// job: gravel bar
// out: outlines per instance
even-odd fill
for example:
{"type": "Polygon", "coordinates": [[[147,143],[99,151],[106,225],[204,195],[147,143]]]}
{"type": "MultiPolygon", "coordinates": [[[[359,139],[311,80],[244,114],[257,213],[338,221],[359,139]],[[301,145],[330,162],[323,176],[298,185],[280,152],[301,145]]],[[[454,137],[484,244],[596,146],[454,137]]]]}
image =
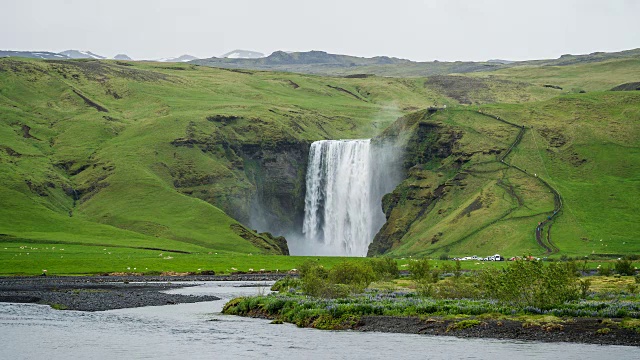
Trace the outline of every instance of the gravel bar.
{"type": "Polygon", "coordinates": [[[145,276],[126,275],[122,276],[99,276],[65,277],[44,276],[28,277],[0,277],[0,302],[29,303],[47,304],[59,309],[87,311],[100,311],[125,308],[199,302],[219,300],[215,295],[199,296],[172,294],[166,294],[161,291],[192,286],[197,284],[175,284],[175,282],[228,281],[273,281],[285,276],[287,274],[236,274],[230,275],[145,276]]]}

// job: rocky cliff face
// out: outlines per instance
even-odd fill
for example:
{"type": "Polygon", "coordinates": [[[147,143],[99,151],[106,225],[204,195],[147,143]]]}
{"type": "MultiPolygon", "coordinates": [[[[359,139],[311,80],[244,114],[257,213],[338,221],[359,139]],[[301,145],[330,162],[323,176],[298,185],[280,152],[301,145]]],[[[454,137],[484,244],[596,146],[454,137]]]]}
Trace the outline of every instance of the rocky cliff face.
{"type": "Polygon", "coordinates": [[[408,115],[400,119],[379,137],[378,142],[387,139],[394,139],[404,144],[403,164],[406,177],[396,188],[393,192],[384,196],[382,205],[387,221],[376,235],[369,247],[367,256],[373,256],[383,254],[397,245],[413,223],[427,211],[432,203],[436,201],[446,193],[447,189],[444,178],[439,174],[431,170],[452,154],[455,143],[461,138],[462,134],[446,125],[427,121],[432,112],[427,110],[408,115]],[[407,139],[400,140],[404,133],[407,139]]]}
{"type": "Polygon", "coordinates": [[[296,229],[301,229],[304,215],[305,183],[306,170],[308,159],[309,143],[291,141],[265,145],[261,144],[243,145],[240,153],[245,163],[245,173],[251,183],[255,185],[255,189],[250,200],[251,204],[248,214],[249,225],[253,228],[279,235],[285,235],[296,229]]]}
{"type": "MultiPolygon", "coordinates": [[[[171,142],[177,151],[173,154],[173,160],[162,165],[171,177],[175,188],[184,194],[202,199],[216,206],[249,228],[262,232],[267,232],[279,236],[289,234],[296,229],[301,229],[304,215],[305,181],[306,168],[310,142],[290,138],[280,139],[263,139],[259,142],[240,139],[234,125],[240,118],[233,116],[216,115],[207,117],[206,121],[193,121],[187,126],[184,137],[178,138],[171,142]],[[182,159],[180,154],[185,151],[190,153],[182,159]]],[[[273,249],[283,249],[282,253],[287,253],[285,239],[260,235],[268,239],[270,243],[274,243],[273,249]]]]}

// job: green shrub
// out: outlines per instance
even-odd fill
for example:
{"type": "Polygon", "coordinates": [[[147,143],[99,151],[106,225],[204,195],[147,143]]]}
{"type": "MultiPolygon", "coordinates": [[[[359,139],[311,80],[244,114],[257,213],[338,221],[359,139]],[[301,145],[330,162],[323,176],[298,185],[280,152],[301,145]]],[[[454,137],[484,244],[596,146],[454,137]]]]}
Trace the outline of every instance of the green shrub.
{"type": "Polygon", "coordinates": [[[480,294],[479,288],[473,278],[457,278],[453,277],[439,282],[432,287],[430,296],[439,299],[471,299],[478,298],[480,294]]]}
{"type": "Polygon", "coordinates": [[[568,263],[552,263],[545,267],[541,261],[517,261],[509,263],[504,269],[486,269],[479,274],[479,285],[484,297],[491,298],[516,306],[530,306],[542,309],[548,309],[554,306],[579,297],[579,287],[575,272],[575,267],[568,263]]]}
{"type": "Polygon", "coordinates": [[[481,321],[477,320],[463,320],[461,321],[452,323],[447,326],[446,332],[454,331],[457,330],[461,330],[469,328],[474,327],[481,324],[481,321]]]}
{"type": "Polygon", "coordinates": [[[447,263],[445,263],[440,266],[440,268],[442,273],[445,274],[449,274],[453,272],[453,269],[451,265],[447,263]]]}
{"type": "Polygon", "coordinates": [[[399,277],[399,272],[397,263],[395,260],[388,257],[372,258],[369,263],[373,270],[377,280],[388,280],[395,279],[399,277]]]}
{"type": "Polygon", "coordinates": [[[369,263],[357,262],[344,262],[336,265],[329,271],[314,261],[306,261],[300,268],[300,272],[301,288],[305,294],[317,297],[328,298],[337,298],[349,296],[349,294],[362,292],[370,283],[376,279],[375,273],[369,263]]]}
{"type": "Polygon", "coordinates": [[[318,271],[318,268],[324,268],[319,263],[319,262],[312,260],[307,260],[298,267],[299,275],[300,273],[300,278],[303,279],[308,275],[309,275],[318,271]]]}
{"type": "Polygon", "coordinates": [[[430,265],[428,259],[422,259],[415,261],[410,261],[408,265],[409,265],[409,271],[411,274],[412,279],[416,280],[420,280],[425,279],[431,276],[430,265]]]}
{"type": "Polygon", "coordinates": [[[436,292],[437,287],[433,285],[438,283],[442,270],[435,268],[431,268],[428,259],[422,259],[420,260],[409,262],[409,270],[416,287],[416,293],[420,296],[433,296],[436,292]]]}
{"type": "Polygon", "coordinates": [[[579,280],[578,282],[578,285],[580,290],[580,294],[581,298],[586,298],[589,292],[590,287],[592,283],[591,279],[587,279],[583,280],[579,280]]]}
{"type": "Polygon", "coordinates": [[[317,262],[316,261],[308,260],[299,267],[300,277],[302,284],[302,289],[305,294],[313,296],[321,296],[325,293],[325,289],[328,284],[328,277],[329,271],[317,262]]]}
{"type": "Polygon", "coordinates": [[[295,289],[301,288],[302,284],[301,280],[300,279],[287,276],[278,280],[272,285],[271,290],[272,291],[277,291],[281,292],[283,291],[287,291],[292,288],[295,289]]]}
{"type": "Polygon", "coordinates": [[[426,278],[422,279],[414,280],[414,281],[416,288],[416,294],[420,296],[429,297],[431,297],[434,293],[434,284],[432,283],[430,278],[426,278]]]}
{"type": "Polygon", "coordinates": [[[58,303],[54,303],[50,305],[51,307],[52,308],[56,310],[65,310],[69,308],[66,305],[58,303]]]}
{"type": "Polygon", "coordinates": [[[329,281],[333,284],[340,284],[348,286],[352,293],[358,293],[363,291],[370,283],[376,279],[376,277],[372,268],[368,263],[356,262],[347,262],[345,261],[334,266],[329,273],[329,281]]]}
{"type": "Polygon", "coordinates": [[[635,274],[635,270],[631,261],[627,259],[621,259],[615,262],[615,269],[618,274],[622,275],[626,275],[630,276],[635,274]]]}
{"type": "Polygon", "coordinates": [[[599,266],[597,269],[599,275],[602,276],[611,276],[613,271],[611,266],[612,265],[608,264],[605,266],[599,266]]]}
{"type": "Polygon", "coordinates": [[[461,264],[460,260],[456,260],[455,267],[453,271],[455,278],[460,278],[461,274],[462,276],[462,271],[461,264]]]}

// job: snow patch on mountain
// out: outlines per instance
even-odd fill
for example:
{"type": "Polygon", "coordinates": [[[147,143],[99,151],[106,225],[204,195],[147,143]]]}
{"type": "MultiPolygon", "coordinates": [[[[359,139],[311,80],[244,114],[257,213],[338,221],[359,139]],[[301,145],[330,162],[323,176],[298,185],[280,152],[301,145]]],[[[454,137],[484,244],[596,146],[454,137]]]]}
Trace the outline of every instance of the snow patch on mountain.
{"type": "Polygon", "coordinates": [[[199,59],[195,57],[187,54],[183,55],[178,57],[166,58],[157,59],[156,61],[163,62],[187,62],[192,60],[196,60],[199,59]]]}
{"type": "Polygon", "coordinates": [[[240,59],[251,59],[262,58],[266,56],[262,53],[253,51],[245,50],[235,50],[222,55],[221,54],[221,58],[240,59]]]}
{"type": "Polygon", "coordinates": [[[75,59],[106,59],[106,57],[93,53],[90,51],[71,50],[67,50],[60,53],[61,54],[67,56],[68,58],[75,59]]]}
{"type": "Polygon", "coordinates": [[[68,57],[64,55],[56,53],[44,51],[20,51],[4,50],[0,50],[0,57],[20,57],[42,59],[68,59],[68,57]]]}

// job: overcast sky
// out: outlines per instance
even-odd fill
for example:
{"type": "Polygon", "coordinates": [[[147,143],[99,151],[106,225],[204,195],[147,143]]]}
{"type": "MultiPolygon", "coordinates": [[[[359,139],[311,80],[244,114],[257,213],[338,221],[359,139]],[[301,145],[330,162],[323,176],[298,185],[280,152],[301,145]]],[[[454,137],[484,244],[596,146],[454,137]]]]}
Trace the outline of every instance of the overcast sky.
{"type": "Polygon", "coordinates": [[[314,1],[292,0],[143,0],[0,0],[0,8],[3,14],[0,23],[0,50],[44,50],[57,52],[69,49],[89,50],[108,57],[124,53],[135,59],[149,59],[189,54],[202,58],[216,56],[235,49],[255,50],[268,55],[276,50],[295,51],[322,50],[327,52],[369,57],[380,54],[419,61],[444,60],[530,59],[556,58],[565,53],[580,54],[598,51],[616,51],[640,47],[640,0],[459,0],[369,1],[330,0],[314,1]]]}

